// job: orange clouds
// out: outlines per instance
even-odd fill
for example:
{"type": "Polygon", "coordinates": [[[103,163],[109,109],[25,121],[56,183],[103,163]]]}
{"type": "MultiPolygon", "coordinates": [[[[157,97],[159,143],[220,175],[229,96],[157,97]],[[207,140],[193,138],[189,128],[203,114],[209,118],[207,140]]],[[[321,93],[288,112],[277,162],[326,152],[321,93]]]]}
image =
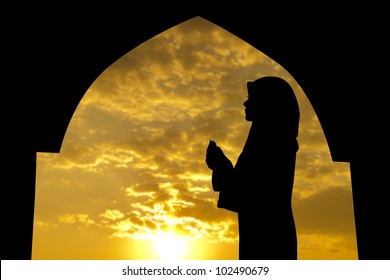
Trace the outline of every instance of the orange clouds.
{"type": "MultiPolygon", "coordinates": [[[[210,186],[211,174],[204,161],[207,144],[210,139],[216,140],[234,164],[244,144],[250,125],[244,118],[242,103],[246,100],[246,81],[265,75],[278,75],[290,82],[296,92],[301,111],[300,140],[294,192],[294,208],[300,234],[305,235],[302,246],[311,247],[319,252],[329,248],[320,244],[321,237],[331,233],[333,238],[338,238],[340,250],[352,251],[343,247],[345,236],[353,236],[350,207],[349,168],[332,163],[320,125],[310,104],[296,82],[276,63],[226,31],[200,18],[196,18],[164,32],[139,46],[118,60],[97,78],[80,103],[68,128],[60,154],[38,154],[37,173],[37,192],[34,237],[34,256],[59,257],[42,252],[48,248],[42,243],[68,238],[60,234],[64,226],[73,231],[72,238],[77,239],[77,226],[86,226],[93,231],[96,244],[128,241],[132,244],[137,241],[152,241],[157,234],[173,231],[189,240],[216,244],[213,250],[223,250],[231,244],[237,245],[237,224],[235,214],[216,208],[217,195],[210,186]],[[325,206],[337,201],[338,210],[329,212],[325,206]],[[55,224],[51,232],[42,230],[42,224],[55,224]],[[317,222],[313,222],[315,211],[319,213],[317,222]],[[336,215],[337,211],[344,211],[342,215],[336,215]]],[[[234,258],[236,253],[195,252],[186,254],[190,258],[234,258]]],[[[62,248],[64,256],[76,259],[86,254],[82,247],[62,248]]],[[[117,258],[132,258],[118,253],[117,258]]],[[[156,257],[133,253],[133,256],[156,257]]]]}

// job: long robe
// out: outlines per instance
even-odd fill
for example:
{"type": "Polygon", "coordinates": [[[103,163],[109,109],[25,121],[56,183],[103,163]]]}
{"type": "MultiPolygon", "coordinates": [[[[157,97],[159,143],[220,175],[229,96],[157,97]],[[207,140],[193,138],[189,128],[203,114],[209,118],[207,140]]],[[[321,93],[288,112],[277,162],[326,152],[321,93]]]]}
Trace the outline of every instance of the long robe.
{"type": "Polygon", "coordinates": [[[298,144],[295,136],[288,135],[269,128],[266,134],[264,128],[254,122],[250,130],[247,141],[239,157],[235,166],[228,169],[213,172],[212,182],[214,190],[219,190],[220,194],[217,206],[238,213],[239,237],[239,259],[256,260],[264,259],[273,260],[292,260],[297,259],[297,237],[291,202],[294,178],[296,155],[298,144]]]}

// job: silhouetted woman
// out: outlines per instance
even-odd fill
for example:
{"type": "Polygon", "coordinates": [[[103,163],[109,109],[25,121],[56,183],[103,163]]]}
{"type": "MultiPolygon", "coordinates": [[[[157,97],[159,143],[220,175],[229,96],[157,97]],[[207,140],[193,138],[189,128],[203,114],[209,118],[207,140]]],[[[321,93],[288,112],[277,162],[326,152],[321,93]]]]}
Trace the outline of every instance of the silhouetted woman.
{"type": "Polygon", "coordinates": [[[234,167],[214,141],[210,141],[206,155],[206,163],[212,171],[212,183],[214,191],[219,191],[218,207],[230,210],[238,213],[239,239],[239,259],[254,260],[266,259],[273,260],[292,260],[297,259],[297,241],[295,224],[291,204],[295,169],[296,155],[298,149],[299,107],[293,90],[286,81],[278,77],[266,76],[253,81],[247,82],[248,98],[244,103],[246,116],[246,120],[252,123],[246,143],[234,167]]]}

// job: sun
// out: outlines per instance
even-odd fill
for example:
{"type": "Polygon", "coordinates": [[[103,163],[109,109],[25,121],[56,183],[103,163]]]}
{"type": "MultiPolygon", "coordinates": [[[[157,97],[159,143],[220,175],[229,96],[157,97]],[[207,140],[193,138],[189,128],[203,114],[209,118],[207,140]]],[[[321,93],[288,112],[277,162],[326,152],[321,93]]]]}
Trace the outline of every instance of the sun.
{"type": "Polygon", "coordinates": [[[183,259],[188,252],[188,239],[184,236],[180,236],[172,232],[160,232],[153,238],[154,247],[159,258],[163,260],[176,260],[183,259]]]}

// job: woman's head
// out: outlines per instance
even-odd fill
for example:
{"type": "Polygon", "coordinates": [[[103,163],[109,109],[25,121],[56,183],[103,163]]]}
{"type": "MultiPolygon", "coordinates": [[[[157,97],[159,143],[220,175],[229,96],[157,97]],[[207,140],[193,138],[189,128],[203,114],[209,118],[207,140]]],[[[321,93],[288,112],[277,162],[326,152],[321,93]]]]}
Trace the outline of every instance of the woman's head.
{"type": "Polygon", "coordinates": [[[265,76],[253,81],[247,81],[248,98],[244,103],[246,116],[246,120],[251,121],[261,122],[279,130],[286,130],[297,135],[300,115],[298,103],[294,92],[289,84],[284,79],[273,76],[265,76]]]}

